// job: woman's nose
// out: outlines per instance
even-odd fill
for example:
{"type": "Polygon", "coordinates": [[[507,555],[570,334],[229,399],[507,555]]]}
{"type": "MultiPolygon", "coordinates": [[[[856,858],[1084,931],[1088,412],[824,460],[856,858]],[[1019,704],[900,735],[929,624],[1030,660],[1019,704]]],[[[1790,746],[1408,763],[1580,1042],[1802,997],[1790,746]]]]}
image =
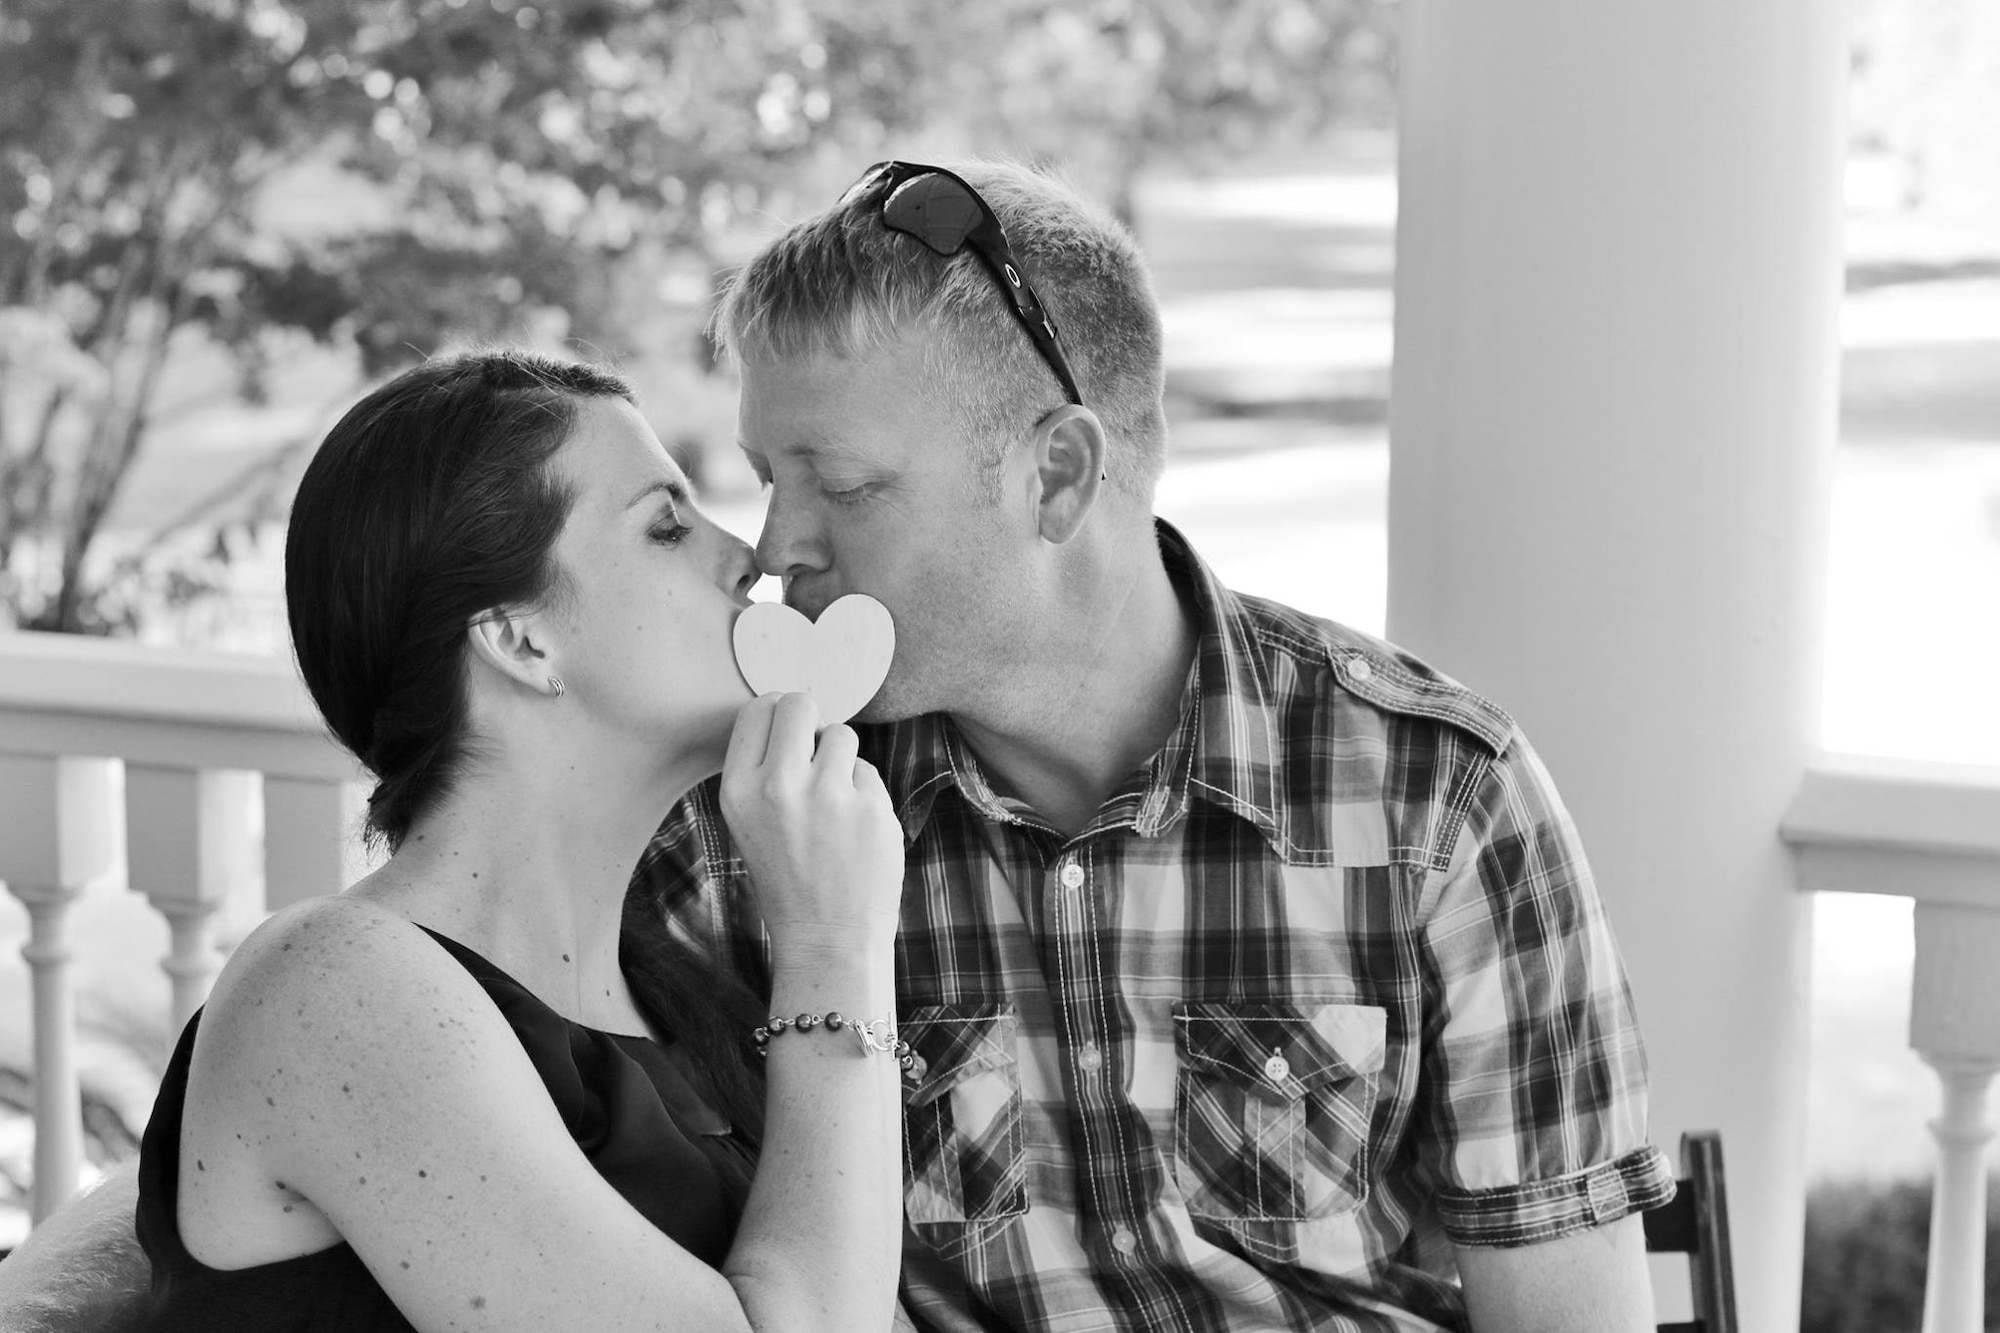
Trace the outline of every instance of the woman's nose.
{"type": "Polygon", "coordinates": [[[727,534],[723,583],[738,600],[747,600],[751,591],[762,576],[753,549],[734,534],[727,534]]]}

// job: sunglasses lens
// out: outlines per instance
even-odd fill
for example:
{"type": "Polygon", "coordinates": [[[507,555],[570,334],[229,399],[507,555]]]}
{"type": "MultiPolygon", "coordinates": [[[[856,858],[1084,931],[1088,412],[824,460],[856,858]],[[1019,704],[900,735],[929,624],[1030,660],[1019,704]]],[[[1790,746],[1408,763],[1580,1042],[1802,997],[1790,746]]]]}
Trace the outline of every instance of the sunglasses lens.
{"type": "Polygon", "coordinates": [[[880,203],[878,216],[887,229],[916,238],[938,255],[950,257],[969,244],[1012,303],[1013,313],[1060,382],[1069,401],[1081,405],[1083,400],[1059,344],[1059,335],[1012,259],[1004,232],[972,188],[940,168],[892,160],[874,164],[841,198],[842,205],[851,204],[879,188],[888,191],[880,203]]]}
{"type": "Polygon", "coordinates": [[[893,229],[917,237],[939,255],[956,254],[969,234],[981,223],[983,214],[976,200],[957,181],[945,176],[933,174],[918,177],[899,186],[883,204],[883,220],[893,229]]]}
{"type": "Polygon", "coordinates": [[[841,195],[838,203],[844,205],[856,200],[874,188],[890,175],[896,165],[892,162],[881,162],[872,166],[841,195]]]}

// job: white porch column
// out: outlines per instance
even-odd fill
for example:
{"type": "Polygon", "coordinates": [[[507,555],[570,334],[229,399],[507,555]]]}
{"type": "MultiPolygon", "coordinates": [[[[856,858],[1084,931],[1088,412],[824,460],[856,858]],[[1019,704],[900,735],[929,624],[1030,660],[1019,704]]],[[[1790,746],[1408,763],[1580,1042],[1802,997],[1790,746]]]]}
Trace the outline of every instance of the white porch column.
{"type": "Polygon", "coordinates": [[[1827,505],[1836,407],[1839,192],[1847,44],[1840,0],[1409,0],[1402,54],[1401,170],[1390,500],[1389,636],[1513,710],[1546,758],[1574,811],[1624,945],[1653,1059],[1653,1139],[1670,1151],[1684,1129],[1717,1127],[1725,1136],[1742,1325],[1752,1333],[1796,1330],[1802,1232],[1808,911],[1776,829],[1817,739],[1827,505]]]}

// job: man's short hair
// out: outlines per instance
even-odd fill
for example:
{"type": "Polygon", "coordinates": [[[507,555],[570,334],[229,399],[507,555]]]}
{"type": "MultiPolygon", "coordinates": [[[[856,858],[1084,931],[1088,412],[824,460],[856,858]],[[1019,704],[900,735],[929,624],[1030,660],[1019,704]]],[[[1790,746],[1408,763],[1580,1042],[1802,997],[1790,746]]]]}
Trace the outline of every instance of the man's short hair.
{"type": "MultiPolygon", "coordinates": [[[[712,328],[720,349],[738,364],[828,355],[843,359],[871,355],[915,332],[924,346],[924,382],[917,390],[957,417],[985,468],[997,466],[1006,448],[1066,399],[1061,385],[1015,317],[995,280],[969,246],[947,258],[881,222],[878,190],[792,226],[729,279],[712,328]]],[[[1050,174],[1007,162],[979,161],[948,167],[975,187],[1001,222],[1013,251],[1056,326],[1085,403],[1100,417],[1107,434],[1107,467],[1114,488],[1149,496],[1163,466],[1166,438],[1161,320],[1151,281],[1131,232],[1108,212],[1050,174]]]]}

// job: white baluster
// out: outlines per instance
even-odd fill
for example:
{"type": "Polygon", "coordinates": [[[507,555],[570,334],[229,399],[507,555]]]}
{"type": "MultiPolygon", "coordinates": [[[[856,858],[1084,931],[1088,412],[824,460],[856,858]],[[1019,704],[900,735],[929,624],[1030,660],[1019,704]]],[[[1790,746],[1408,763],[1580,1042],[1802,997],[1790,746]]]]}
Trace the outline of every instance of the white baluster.
{"type": "Polygon", "coordinates": [[[135,764],[127,765],[128,834],[131,882],[168,921],[171,949],[162,966],[172,985],[171,1025],[176,1034],[206,997],[221,961],[215,945],[215,914],[234,892],[247,892],[260,864],[260,849],[256,844],[258,774],[233,771],[192,771],[135,764]]]}
{"type": "Polygon", "coordinates": [[[38,890],[9,882],[9,886],[30,912],[30,938],[20,951],[32,975],[34,1118],[33,1180],[30,1219],[35,1225],[77,1191],[83,1152],[80,1081],[76,1058],[76,1005],[68,966],[72,960],[65,928],[67,914],[78,893],[58,886],[38,890]]]}
{"type": "Polygon", "coordinates": [[[21,952],[31,971],[35,1132],[30,1223],[37,1223],[77,1191],[83,1151],[80,1081],[76,1057],[76,1013],[66,927],[69,909],[85,889],[114,873],[118,857],[114,803],[117,775],[114,761],[6,757],[0,760],[0,877],[30,913],[30,936],[21,952]]]}
{"type": "Polygon", "coordinates": [[[1924,1057],[1938,1072],[1943,1088],[1943,1111],[1929,1126],[1938,1145],[1938,1171],[1934,1189],[1923,1323],[1923,1333],[1982,1333],[1986,1327],[1983,1304],[1986,1231],[1986,1143],[1993,1135],[1986,1123],[1986,1092],[2000,1064],[1924,1057]]]}
{"type": "Polygon", "coordinates": [[[357,784],[346,782],[266,776],[264,785],[266,909],[273,911],[306,898],[337,893],[363,875],[368,867],[359,836],[365,797],[357,784]]]}
{"type": "Polygon", "coordinates": [[[1930,1126],[1938,1144],[1922,1333],[1981,1333],[1984,1329],[1984,1266],[1987,1223],[1985,1145],[1991,1135],[1985,1111],[1988,1086],[2000,1067],[2000,972],[1990,961],[2000,954],[2000,910],[1919,902],[1916,909],[1916,960],[1912,1010],[1912,1046],[1939,1074],[1943,1090],[1942,1114],[1930,1126]]]}

